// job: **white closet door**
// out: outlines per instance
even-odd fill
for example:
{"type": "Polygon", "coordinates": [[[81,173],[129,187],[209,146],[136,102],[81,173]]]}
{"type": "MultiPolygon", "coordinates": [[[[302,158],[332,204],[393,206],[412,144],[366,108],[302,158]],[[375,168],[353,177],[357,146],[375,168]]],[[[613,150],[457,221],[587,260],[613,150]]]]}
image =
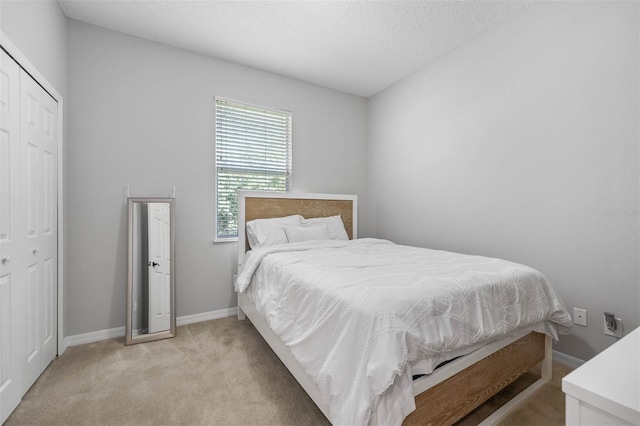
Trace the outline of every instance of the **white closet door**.
{"type": "Polygon", "coordinates": [[[21,100],[20,128],[21,150],[21,182],[22,208],[25,225],[22,229],[26,243],[24,251],[21,256],[26,262],[25,300],[24,311],[26,316],[24,334],[26,349],[23,353],[24,371],[23,391],[27,391],[56,355],[57,260],[57,127],[57,103],[22,69],[20,79],[21,100]]]}
{"type": "Polygon", "coordinates": [[[149,333],[153,333],[170,330],[170,278],[171,270],[170,245],[169,241],[170,235],[170,207],[168,203],[149,203],[148,224],[149,279],[149,333]]]}
{"type": "Polygon", "coordinates": [[[19,65],[0,49],[0,423],[4,422],[9,415],[18,404],[23,394],[21,352],[22,331],[19,327],[22,323],[22,298],[20,292],[24,283],[24,265],[21,261],[20,254],[23,250],[20,187],[20,143],[19,132],[20,102],[19,65]]]}
{"type": "Polygon", "coordinates": [[[43,185],[43,208],[40,213],[43,219],[41,244],[39,246],[40,261],[43,265],[44,275],[42,333],[40,337],[43,345],[44,359],[46,363],[42,370],[54,359],[57,353],[57,282],[58,272],[57,267],[58,263],[57,250],[57,224],[58,220],[57,213],[57,168],[58,160],[57,155],[58,139],[58,104],[49,94],[42,90],[43,98],[43,113],[42,148],[44,180],[43,185]]]}

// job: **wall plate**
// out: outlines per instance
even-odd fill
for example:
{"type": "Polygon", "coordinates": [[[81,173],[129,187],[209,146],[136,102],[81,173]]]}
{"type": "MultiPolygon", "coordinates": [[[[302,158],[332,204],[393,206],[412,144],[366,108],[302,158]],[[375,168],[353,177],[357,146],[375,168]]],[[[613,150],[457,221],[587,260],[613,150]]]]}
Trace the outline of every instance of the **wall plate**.
{"type": "Polygon", "coordinates": [[[619,318],[615,317],[616,323],[616,329],[615,331],[611,331],[607,328],[606,319],[604,315],[603,314],[604,334],[620,338],[622,337],[622,320],[619,318]]]}
{"type": "Polygon", "coordinates": [[[585,309],[575,308],[574,307],[573,312],[574,315],[573,320],[574,324],[586,327],[587,325],[587,312],[585,309]]]}

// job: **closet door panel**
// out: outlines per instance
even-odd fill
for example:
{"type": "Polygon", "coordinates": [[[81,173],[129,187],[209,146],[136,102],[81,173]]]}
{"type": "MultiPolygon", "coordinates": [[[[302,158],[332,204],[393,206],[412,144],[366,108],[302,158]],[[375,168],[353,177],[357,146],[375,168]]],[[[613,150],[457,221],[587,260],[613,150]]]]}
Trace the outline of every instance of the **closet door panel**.
{"type": "Polygon", "coordinates": [[[42,233],[39,248],[43,270],[43,298],[42,333],[41,337],[43,345],[44,357],[50,361],[55,357],[57,350],[56,332],[57,328],[57,196],[57,164],[58,106],[56,101],[46,92],[42,90],[42,147],[43,169],[42,209],[40,213],[42,217],[42,233]]]}
{"type": "Polygon", "coordinates": [[[41,362],[40,325],[40,270],[36,251],[39,242],[40,228],[38,222],[38,214],[40,201],[38,196],[41,177],[40,166],[41,160],[39,151],[41,147],[41,87],[25,72],[21,70],[20,80],[21,102],[20,129],[21,133],[22,159],[21,167],[23,210],[26,221],[23,236],[25,240],[24,250],[21,255],[25,262],[26,278],[24,285],[26,289],[24,303],[24,325],[25,347],[22,356],[23,368],[23,392],[27,391],[39,375],[39,366],[41,362]]]}
{"type": "Polygon", "coordinates": [[[20,102],[19,65],[4,52],[0,50],[0,422],[3,422],[18,404],[22,395],[22,362],[23,339],[22,324],[23,316],[24,266],[20,255],[24,250],[20,190],[20,102]]]}
{"type": "Polygon", "coordinates": [[[57,297],[56,263],[54,258],[48,258],[44,261],[43,276],[43,300],[42,341],[44,349],[48,354],[49,359],[52,360],[56,354],[56,323],[55,319],[56,315],[57,297]]]}
{"type": "Polygon", "coordinates": [[[43,95],[42,140],[44,165],[44,191],[43,230],[44,236],[53,236],[56,230],[57,218],[57,175],[56,171],[57,163],[57,102],[45,92],[43,95]]]}
{"type": "Polygon", "coordinates": [[[39,211],[41,207],[41,201],[39,195],[42,178],[41,163],[41,125],[42,103],[41,87],[27,74],[21,70],[21,142],[24,154],[22,163],[23,179],[22,193],[25,201],[24,208],[27,220],[26,235],[33,245],[40,234],[40,227],[38,221],[39,211]]]}
{"type": "Polygon", "coordinates": [[[56,314],[56,272],[57,235],[55,231],[56,215],[54,189],[57,181],[56,162],[56,137],[57,107],[55,102],[26,72],[21,71],[20,81],[21,93],[21,142],[23,155],[22,168],[22,183],[23,207],[27,221],[25,229],[26,245],[24,253],[27,271],[26,322],[27,349],[24,355],[24,392],[30,387],[56,355],[56,339],[51,337],[56,314]]]}
{"type": "MultiPolygon", "coordinates": [[[[41,283],[39,265],[36,263],[27,266],[27,279],[26,286],[27,290],[26,301],[27,308],[26,310],[27,316],[25,325],[26,329],[27,344],[26,357],[27,364],[32,363],[37,358],[40,353],[40,346],[39,331],[40,322],[39,318],[40,314],[40,281],[41,283]]],[[[29,383],[24,390],[27,390],[30,385],[29,383]]]]}

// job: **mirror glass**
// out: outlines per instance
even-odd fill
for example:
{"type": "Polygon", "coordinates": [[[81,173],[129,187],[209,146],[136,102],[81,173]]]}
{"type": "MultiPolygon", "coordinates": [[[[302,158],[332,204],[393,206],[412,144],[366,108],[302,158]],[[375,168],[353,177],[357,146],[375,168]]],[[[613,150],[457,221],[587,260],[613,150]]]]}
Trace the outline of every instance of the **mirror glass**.
{"type": "Polygon", "coordinates": [[[176,336],[175,309],[174,256],[174,237],[175,233],[174,222],[174,198],[128,198],[129,233],[128,254],[128,276],[126,345],[176,336]]]}

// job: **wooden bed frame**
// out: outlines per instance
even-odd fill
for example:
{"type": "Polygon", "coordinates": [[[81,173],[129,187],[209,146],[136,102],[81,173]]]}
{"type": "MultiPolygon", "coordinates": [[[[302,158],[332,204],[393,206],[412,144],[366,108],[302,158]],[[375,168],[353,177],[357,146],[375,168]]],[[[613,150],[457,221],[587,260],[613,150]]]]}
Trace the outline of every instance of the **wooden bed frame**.
{"type": "MultiPolygon", "coordinates": [[[[537,364],[542,363],[541,377],[484,420],[481,425],[494,424],[508,414],[529,396],[551,379],[552,344],[549,336],[534,332],[522,331],[486,345],[437,369],[432,373],[414,380],[413,384],[416,406],[416,410],[405,418],[403,425],[450,425],[458,421],[537,364]]],[[[241,270],[245,254],[249,247],[246,237],[245,223],[253,219],[279,217],[295,214],[308,218],[341,215],[350,239],[357,238],[357,196],[351,195],[240,191],[238,195],[239,217],[239,233],[238,271],[241,270]]],[[[238,319],[247,317],[295,378],[330,421],[329,407],[322,398],[319,389],[290,351],[270,328],[246,294],[238,294],[238,319]]]]}

